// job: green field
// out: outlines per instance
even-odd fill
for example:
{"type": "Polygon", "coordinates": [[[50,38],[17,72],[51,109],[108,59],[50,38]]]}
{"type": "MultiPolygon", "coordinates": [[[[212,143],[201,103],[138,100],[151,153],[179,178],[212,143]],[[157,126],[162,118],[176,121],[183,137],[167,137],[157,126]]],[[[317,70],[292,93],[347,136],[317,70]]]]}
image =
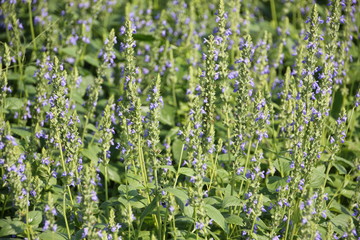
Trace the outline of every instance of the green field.
{"type": "Polygon", "coordinates": [[[63,0],[0,0],[0,239],[54,240],[101,239],[106,240],[131,239],[214,239],[305,240],[360,239],[360,5],[358,0],[171,0],[63,0]]]}

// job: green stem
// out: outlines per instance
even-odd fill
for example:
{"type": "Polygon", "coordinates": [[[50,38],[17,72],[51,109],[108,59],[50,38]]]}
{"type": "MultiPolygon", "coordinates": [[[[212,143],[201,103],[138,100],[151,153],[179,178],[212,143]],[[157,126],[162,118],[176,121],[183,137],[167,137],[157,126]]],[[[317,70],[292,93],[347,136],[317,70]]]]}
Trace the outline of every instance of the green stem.
{"type": "MultiPolygon", "coordinates": [[[[5,200],[2,208],[1,219],[2,217],[3,219],[5,210],[9,196],[8,194],[5,195],[5,200]]],[[[3,174],[2,175],[3,177],[3,174]]]]}
{"type": "Polygon", "coordinates": [[[273,27],[276,28],[278,24],[277,22],[277,18],[276,9],[275,2],[274,0],[270,0],[271,9],[272,21],[273,27]]]}
{"type": "Polygon", "coordinates": [[[173,235],[174,240],[178,239],[177,238],[176,229],[175,218],[173,215],[172,219],[173,229],[172,233],[173,231],[174,237],[173,235]]]}
{"type": "MultiPolygon", "coordinates": [[[[247,182],[246,187],[244,192],[247,192],[250,185],[250,182],[247,182]]],[[[254,155],[257,151],[259,143],[259,141],[258,141],[255,148],[254,153],[254,155]]]]}
{"type": "MultiPolygon", "coordinates": [[[[70,186],[68,185],[67,187],[69,194],[70,201],[73,207],[74,203],[73,198],[71,192],[70,186]]],[[[77,214],[76,212],[75,215],[77,214]]]]}
{"type": "MultiPolygon", "coordinates": [[[[142,152],[142,148],[141,144],[140,135],[138,137],[138,142],[139,158],[140,164],[143,183],[146,189],[149,187],[147,185],[148,181],[146,171],[146,165],[145,167],[144,157],[142,152]]],[[[150,204],[150,200],[149,198],[149,202],[150,204]]]]}
{"type": "Polygon", "coordinates": [[[288,214],[287,219],[288,217],[286,225],[286,229],[284,237],[284,239],[287,239],[289,229],[290,223],[290,218],[291,220],[290,216],[291,214],[291,210],[289,207],[288,212],[288,214]]]}
{"type": "Polygon", "coordinates": [[[213,180],[215,176],[217,168],[216,170],[216,168],[218,160],[218,152],[215,157],[215,159],[212,170],[211,177],[210,176],[209,191],[210,191],[212,186],[213,180]]]}
{"type": "MultiPolygon", "coordinates": [[[[290,238],[288,239],[293,239],[295,234],[296,234],[297,230],[297,222],[294,222],[293,225],[291,232],[290,238]]],[[[294,209],[299,209],[299,206],[300,200],[296,200],[295,207],[294,209]]],[[[290,221],[290,216],[288,216],[288,221],[290,221]]]]}
{"type": "Polygon", "coordinates": [[[344,185],[338,189],[330,200],[329,203],[328,203],[326,208],[329,209],[329,208],[334,200],[344,188],[345,186],[344,185]]]}
{"type": "Polygon", "coordinates": [[[105,199],[107,202],[109,198],[108,197],[108,163],[106,161],[106,153],[104,150],[103,156],[104,154],[103,159],[104,163],[105,161],[104,167],[105,187],[105,199]]]}
{"type": "MultiPolygon", "coordinates": [[[[351,124],[355,109],[355,107],[353,107],[351,111],[350,116],[348,122],[348,124],[346,130],[346,134],[348,133],[350,128],[350,124],[351,124]]],[[[350,136],[349,134],[348,138],[351,139],[353,131],[350,131],[350,136]]]]}
{"type": "MultiPolygon", "coordinates": [[[[32,239],[30,235],[30,230],[31,226],[29,224],[29,208],[28,204],[27,203],[26,205],[26,230],[28,239],[30,240],[32,239]]],[[[26,198],[26,202],[28,203],[29,201],[29,193],[27,192],[26,198]]]]}
{"type": "Polygon", "coordinates": [[[89,119],[88,115],[87,115],[83,118],[85,118],[85,122],[81,138],[82,141],[84,141],[84,138],[88,123],[89,119]]]}
{"type": "MultiPolygon", "coordinates": [[[[131,214],[130,216],[131,211],[131,207],[129,199],[129,194],[128,196],[129,190],[128,171],[128,170],[125,164],[125,171],[126,193],[126,199],[128,204],[127,205],[129,215],[128,216],[128,239],[130,240],[131,238],[131,225],[132,227],[131,218],[131,214]]],[[[136,239],[138,239],[138,236],[141,228],[142,222],[142,220],[139,225],[138,230],[136,233],[136,239]]]]}
{"type": "Polygon", "coordinates": [[[64,192],[63,205],[63,214],[65,222],[67,232],[68,238],[69,239],[71,239],[71,236],[69,227],[66,214],[66,192],[64,192]]]}
{"type": "Polygon", "coordinates": [[[35,53],[35,57],[36,59],[36,54],[37,48],[35,38],[35,33],[33,23],[33,18],[32,14],[31,3],[33,1],[29,1],[28,3],[29,17],[30,27],[32,39],[33,46],[34,50],[33,48],[33,53],[35,53]]]}
{"type": "Polygon", "coordinates": [[[158,9],[159,5],[158,0],[153,0],[154,2],[153,7],[154,5],[154,9],[158,9]]]}
{"type": "Polygon", "coordinates": [[[179,175],[179,170],[180,172],[182,158],[184,149],[184,145],[183,143],[182,147],[179,160],[178,164],[178,168],[177,170],[175,179],[173,187],[175,188],[176,186],[179,175]]]}
{"type": "Polygon", "coordinates": [[[172,94],[174,105],[176,108],[177,106],[177,101],[175,89],[177,89],[175,87],[175,83],[173,79],[172,84],[172,94]]]}
{"type": "MultiPolygon", "coordinates": [[[[229,163],[230,161],[231,156],[230,154],[231,138],[231,134],[230,123],[229,118],[228,111],[226,111],[226,115],[227,131],[227,143],[228,159],[229,163]]],[[[231,186],[231,195],[233,194],[234,188],[234,171],[232,171],[231,186]]],[[[226,104],[225,109],[228,109],[227,102],[226,104]]]]}
{"type": "MultiPolygon", "coordinates": [[[[66,169],[65,162],[63,154],[61,141],[58,141],[60,154],[62,167],[63,167],[63,171],[66,172],[67,172],[66,169]]],[[[72,196],[71,190],[69,185],[67,185],[68,193],[69,193],[69,197],[71,201],[72,205],[74,205],[73,199],[72,196]]]]}
{"type": "Polygon", "coordinates": [[[332,160],[334,155],[333,153],[330,157],[328,166],[327,167],[326,175],[325,178],[323,186],[323,189],[325,189],[326,185],[329,175],[329,173],[332,167],[332,160]]]}
{"type": "MultiPolygon", "coordinates": [[[[243,177],[245,177],[249,161],[250,157],[250,153],[252,142],[252,138],[249,143],[248,149],[247,156],[244,169],[243,173],[243,177]]],[[[241,194],[244,182],[244,180],[242,180],[239,191],[239,197],[240,195],[241,194]]]]}
{"type": "Polygon", "coordinates": [[[253,220],[251,230],[250,228],[251,234],[251,236],[254,232],[254,229],[257,216],[255,215],[253,220]]]}
{"type": "Polygon", "coordinates": [[[162,238],[164,240],[166,240],[167,226],[167,221],[169,213],[169,212],[168,208],[165,213],[164,221],[163,225],[162,238]]]}
{"type": "Polygon", "coordinates": [[[157,218],[158,236],[160,240],[162,239],[162,225],[160,211],[159,201],[160,203],[159,193],[158,178],[157,173],[157,169],[156,166],[154,170],[155,182],[156,194],[155,198],[157,199],[157,218]]]}

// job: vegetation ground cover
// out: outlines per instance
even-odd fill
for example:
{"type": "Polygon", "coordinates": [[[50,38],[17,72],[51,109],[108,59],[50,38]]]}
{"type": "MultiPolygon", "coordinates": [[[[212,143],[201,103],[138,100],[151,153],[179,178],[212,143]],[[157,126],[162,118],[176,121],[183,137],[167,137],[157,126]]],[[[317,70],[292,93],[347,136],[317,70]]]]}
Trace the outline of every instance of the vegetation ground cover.
{"type": "Polygon", "coordinates": [[[134,0],[130,1],[98,0],[0,0],[0,239],[7,239],[261,239],[360,239],[360,128],[359,124],[360,86],[360,3],[356,0],[313,1],[309,0],[227,0],[134,0]]]}

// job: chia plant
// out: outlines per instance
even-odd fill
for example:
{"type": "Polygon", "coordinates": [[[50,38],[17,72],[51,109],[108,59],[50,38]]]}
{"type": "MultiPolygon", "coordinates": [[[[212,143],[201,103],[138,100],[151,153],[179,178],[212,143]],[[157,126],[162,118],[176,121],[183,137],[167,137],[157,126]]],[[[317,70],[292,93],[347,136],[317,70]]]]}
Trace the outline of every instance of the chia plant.
{"type": "Polygon", "coordinates": [[[360,7],[358,0],[311,1],[307,0],[295,1],[151,0],[115,1],[111,0],[39,1],[0,0],[0,238],[35,239],[234,239],[357,239],[360,233],[359,224],[359,113],[360,97],[358,80],[360,7]]]}

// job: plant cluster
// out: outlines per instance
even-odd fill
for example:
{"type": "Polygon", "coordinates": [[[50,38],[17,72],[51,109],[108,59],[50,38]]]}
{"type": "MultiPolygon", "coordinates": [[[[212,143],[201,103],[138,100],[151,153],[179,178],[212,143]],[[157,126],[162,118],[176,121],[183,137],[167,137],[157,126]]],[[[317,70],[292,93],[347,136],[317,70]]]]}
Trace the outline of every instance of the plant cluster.
{"type": "Polygon", "coordinates": [[[107,239],[360,239],[360,21],[360,3],[356,0],[332,0],[328,2],[308,0],[293,1],[289,0],[139,0],[125,1],[103,0],[0,0],[0,238],[44,240],[107,239]]]}

